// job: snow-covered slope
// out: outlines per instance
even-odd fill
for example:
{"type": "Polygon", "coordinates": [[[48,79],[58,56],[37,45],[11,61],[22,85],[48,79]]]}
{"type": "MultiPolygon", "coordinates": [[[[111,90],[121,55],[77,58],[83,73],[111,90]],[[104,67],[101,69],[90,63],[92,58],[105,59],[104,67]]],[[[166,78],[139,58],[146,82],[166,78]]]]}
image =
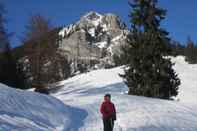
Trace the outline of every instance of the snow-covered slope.
{"type": "Polygon", "coordinates": [[[181,80],[181,84],[179,92],[180,92],[177,98],[182,102],[185,102],[193,104],[193,103],[197,104],[197,64],[189,64],[185,62],[185,58],[183,56],[179,56],[177,57],[172,59],[173,62],[176,63],[174,67],[174,68],[178,74],[181,80]]]}
{"type": "Polygon", "coordinates": [[[1,84],[0,85],[0,102],[1,100],[0,109],[0,131],[63,131],[61,130],[69,131],[67,130],[70,124],[71,126],[72,121],[70,112],[73,108],[65,105],[60,101],[50,96],[42,95],[37,93],[17,90],[6,86],[1,84]]]}
{"type": "Polygon", "coordinates": [[[112,93],[112,100],[116,106],[117,112],[117,120],[115,123],[115,127],[114,131],[196,131],[197,127],[197,90],[196,85],[197,75],[197,65],[190,65],[185,62],[183,57],[181,57],[172,58],[172,61],[176,63],[174,67],[182,81],[180,88],[180,92],[177,97],[179,101],[171,101],[135,96],[130,96],[125,93],[128,89],[118,74],[123,72],[123,67],[119,67],[111,69],[106,69],[98,70],[76,76],[60,83],[64,87],[51,95],[58,97],[59,101],[51,96],[43,95],[29,91],[23,91],[14,89],[1,84],[0,85],[0,99],[1,103],[0,108],[0,131],[102,131],[102,120],[99,112],[99,108],[105,93],[112,93]]]}
{"type": "Polygon", "coordinates": [[[103,98],[103,95],[110,92],[112,95],[112,100],[115,104],[117,109],[117,120],[115,123],[115,131],[197,131],[197,102],[194,101],[197,99],[197,88],[195,88],[197,84],[196,82],[197,78],[197,65],[192,66],[187,64],[183,61],[183,57],[178,57],[171,60],[177,63],[174,68],[178,73],[182,81],[180,88],[180,93],[178,97],[181,101],[172,101],[162,100],[136,96],[129,96],[125,94],[128,89],[121,79],[118,74],[123,72],[122,67],[112,69],[102,70],[93,71],[89,73],[80,75],[77,76],[62,82],[61,84],[64,84],[64,87],[53,95],[61,100],[66,104],[72,106],[74,110],[71,111],[72,117],[75,121],[74,126],[73,124],[69,125],[70,131],[90,131],[102,131],[102,122],[101,117],[99,112],[99,108],[103,98]]]}

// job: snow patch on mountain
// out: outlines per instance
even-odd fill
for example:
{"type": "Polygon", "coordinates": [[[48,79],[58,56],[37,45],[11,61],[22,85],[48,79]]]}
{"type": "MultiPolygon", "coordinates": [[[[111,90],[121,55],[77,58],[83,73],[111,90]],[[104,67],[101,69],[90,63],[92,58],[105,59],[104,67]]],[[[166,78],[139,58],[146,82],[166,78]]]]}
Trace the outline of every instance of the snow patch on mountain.
{"type": "Polygon", "coordinates": [[[88,33],[93,37],[95,37],[95,28],[92,28],[88,30],[88,33]]]}
{"type": "Polygon", "coordinates": [[[59,36],[65,37],[65,36],[70,34],[70,32],[71,34],[73,30],[74,31],[76,27],[76,25],[74,24],[72,24],[68,26],[63,28],[61,31],[60,29],[59,36]]]}
{"type": "Polygon", "coordinates": [[[111,42],[115,42],[119,40],[123,37],[123,33],[122,33],[111,40],[113,41],[111,42]]]}
{"type": "Polygon", "coordinates": [[[102,49],[103,48],[107,46],[107,42],[106,41],[95,43],[93,44],[102,49]]]}

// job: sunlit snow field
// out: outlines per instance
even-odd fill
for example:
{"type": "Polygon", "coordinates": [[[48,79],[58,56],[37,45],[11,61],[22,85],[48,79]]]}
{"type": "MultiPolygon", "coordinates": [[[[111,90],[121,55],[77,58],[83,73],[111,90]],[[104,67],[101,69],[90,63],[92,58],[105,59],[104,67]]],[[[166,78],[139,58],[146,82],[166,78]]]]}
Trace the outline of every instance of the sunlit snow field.
{"type": "Polygon", "coordinates": [[[176,99],[180,101],[171,101],[155,99],[133,96],[129,96],[125,93],[128,89],[119,74],[123,73],[122,67],[115,68],[113,69],[92,71],[92,72],[74,77],[61,83],[65,87],[53,95],[58,98],[66,104],[70,105],[80,110],[80,112],[74,111],[72,113],[73,115],[80,124],[73,125],[74,130],[85,131],[102,131],[102,122],[101,117],[99,112],[99,108],[105,93],[112,93],[112,100],[115,104],[117,109],[117,120],[115,124],[115,131],[191,131],[196,131],[197,127],[197,85],[197,65],[190,65],[185,62],[183,57],[176,57],[171,60],[176,63],[174,67],[182,81],[180,88],[180,92],[176,99]]]}
{"type": "Polygon", "coordinates": [[[128,89],[119,74],[124,72],[123,71],[122,67],[119,67],[111,69],[104,69],[92,71],[84,74],[78,75],[62,82],[59,83],[64,86],[59,90],[55,92],[50,96],[43,95],[29,91],[21,91],[13,89],[3,85],[0,85],[0,99],[1,103],[0,108],[0,131],[23,131],[21,130],[28,131],[102,131],[103,128],[101,116],[99,112],[99,108],[105,93],[112,93],[112,100],[116,106],[117,114],[117,120],[115,123],[115,127],[114,131],[197,131],[197,65],[190,65],[185,62],[183,57],[180,56],[172,59],[172,61],[176,63],[174,67],[182,81],[180,88],[179,95],[177,96],[176,101],[171,101],[135,96],[130,96],[125,93],[128,89]]]}

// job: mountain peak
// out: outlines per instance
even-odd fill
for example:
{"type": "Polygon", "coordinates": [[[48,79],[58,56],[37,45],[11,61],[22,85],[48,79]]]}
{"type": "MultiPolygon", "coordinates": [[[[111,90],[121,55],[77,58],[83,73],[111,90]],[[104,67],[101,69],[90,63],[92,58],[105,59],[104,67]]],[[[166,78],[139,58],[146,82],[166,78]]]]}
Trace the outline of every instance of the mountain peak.
{"type": "Polygon", "coordinates": [[[81,17],[92,21],[95,21],[102,18],[104,16],[94,11],[91,11],[87,13],[83,16],[81,17]]]}
{"type": "Polygon", "coordinates": [[[102,19],[104,16],[96,12],[92,11],[89,12],[83,16],[81,18],[82,21],[87,21],[88,23],[92,23],[93,25],[97,27],[102,21],[102,19]]]}
{"type": "MultiPolygon", "coordinates": [[[[106,34],[111,35],[114,37],[115,37],[121,34],[121,32],[123,29],[121,25],[122,23],[118,16],[115,15],[110,13],[101,14],[94,11],[90,11],[81,17],[80,20],[75,23],[74,23],[63,28],[58,34],[64,38],[65,36],[69,36],[69,35],[78,31],[84,31],[91,36],[98,40],[98,39],[102,39],[101,37],[102,35],[104,40],[105,38],[105,42],[108,36],[106,34]],[[105,37],[104,35],[105,34],[105,37]],[[97,37],[99,38],[96,38],[97,37]]],[[[101,42],[103,42],[102,40],[101,42]]]]}

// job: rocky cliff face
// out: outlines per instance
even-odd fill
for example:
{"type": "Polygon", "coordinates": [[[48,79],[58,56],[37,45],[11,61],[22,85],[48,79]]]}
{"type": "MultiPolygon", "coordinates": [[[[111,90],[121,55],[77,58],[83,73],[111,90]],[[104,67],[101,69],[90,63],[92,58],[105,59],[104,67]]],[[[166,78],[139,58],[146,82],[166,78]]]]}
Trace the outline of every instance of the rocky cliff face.
{"type": "Polygon", "coordinates": [[[65,27],[59,32],[60,37],[61,35],[61,40],[59,44],[61,50],[66,53],[71,60],[78,60],[88,62],[91,60],[94,60],[100,62],[104,60],[106,62],[112,62],[112,57],[114,53],[118,53],[120,50],[120,46],[126,43],[126,36],[127,36],[129,32],[123,22],[122,23],[118,16],[111,14],[104,14],[102,15],[98,13],[94,12],[90,12],[85,15],[81,17],[79,21],[75,23],[65,27]]]}

